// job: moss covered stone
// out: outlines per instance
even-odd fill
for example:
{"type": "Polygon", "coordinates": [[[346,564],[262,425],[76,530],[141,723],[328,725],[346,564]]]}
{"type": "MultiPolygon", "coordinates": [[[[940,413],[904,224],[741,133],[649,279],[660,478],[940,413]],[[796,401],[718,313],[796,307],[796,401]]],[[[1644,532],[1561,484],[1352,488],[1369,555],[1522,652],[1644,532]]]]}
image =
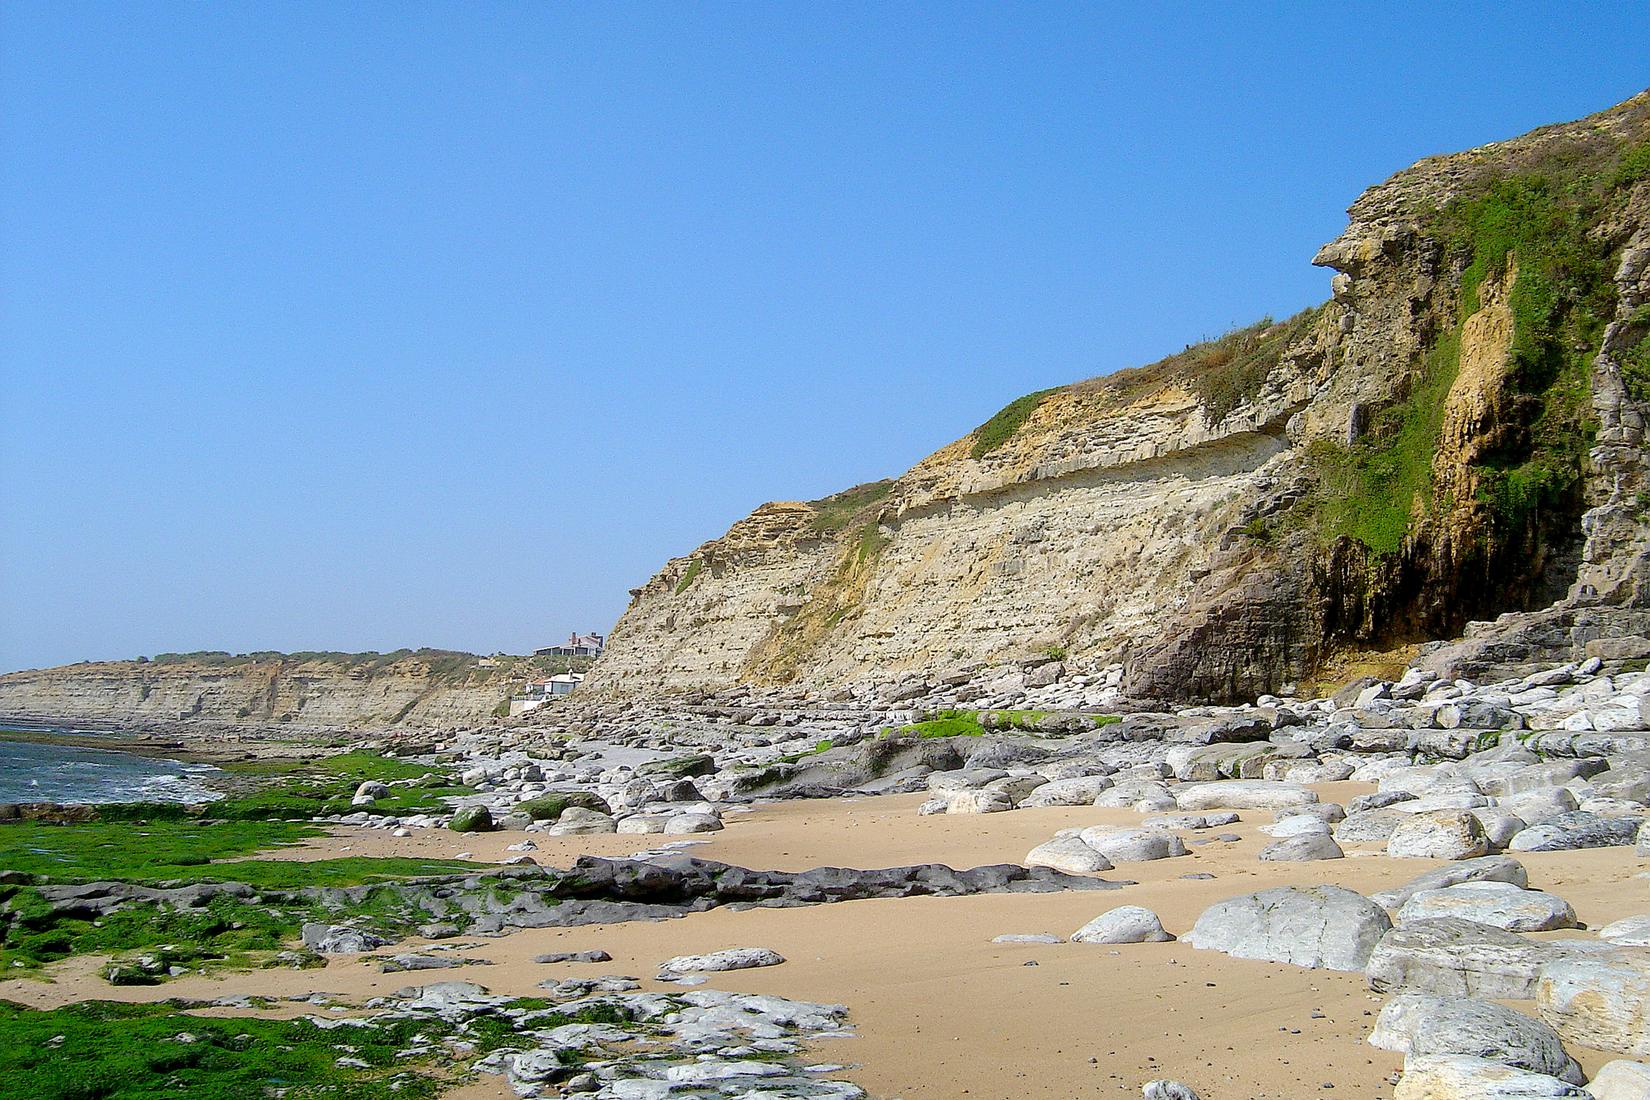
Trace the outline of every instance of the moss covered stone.
{"type": "Polygon", "coordinates": [[[491,831],[496,827],[491,813],[486,806],[474,806],[461,809],[454,815],[449,825],[453,831],[464,832],[480,832],[491,831]]]}
{"type": "Polygon", "coordinates": [[[607,814],[612,812],[611,807],[601,798],[588,792],[574,791],[570,792],[554,792],[518,803],[512,808],[512,812],[526,814],[536,821],[557,821],[567,809],[576,807],[607,814]]]}

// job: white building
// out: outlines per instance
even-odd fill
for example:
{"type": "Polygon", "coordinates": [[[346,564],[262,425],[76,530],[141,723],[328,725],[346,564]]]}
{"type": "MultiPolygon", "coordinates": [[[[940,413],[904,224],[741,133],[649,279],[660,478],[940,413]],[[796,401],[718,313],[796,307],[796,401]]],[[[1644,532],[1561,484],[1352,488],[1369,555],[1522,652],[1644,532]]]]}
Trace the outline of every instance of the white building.
{"type": "Polygon", "coordinates": [[[568,656],[599,657],[605,646],[605,637],[599,633],[581,634],[574,632],[566,643],[535,650],[535,656],[568,656]]]}
{"type": "Polygon", "coordinates": [[[564,673],[552,677],[545,681],[545,690],[547,695],[560,695],[570,693],[586,678],[583,673],[564,673]]]}
{"type": "Polygon", "coordinates": [[[563,673],[544,680],[528,683],[522,695],[514,697],[510,700],[509,714],[513,717],[532,711],[543,705],[551,698],[572,692],[586,678],[580,673],[563,673]]]}

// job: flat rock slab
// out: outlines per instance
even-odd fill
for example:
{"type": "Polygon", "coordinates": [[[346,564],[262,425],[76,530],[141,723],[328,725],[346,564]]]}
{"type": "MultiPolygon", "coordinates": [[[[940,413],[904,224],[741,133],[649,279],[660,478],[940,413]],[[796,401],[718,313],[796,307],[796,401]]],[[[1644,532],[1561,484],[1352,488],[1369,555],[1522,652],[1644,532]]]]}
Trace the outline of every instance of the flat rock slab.
{"type": "Polygon", "coordinates": [[[994,937],[991,942],[999,944],[1021,944],[1056,945],[1065,942],[1061,937],[1052,934],[1041,933],[1037,934],[1005,934],[994,937]]]}
{"type": "Polygon", "coordinates": [[[1468,882],[1483,881],[1500,881],[1523,887],[1528,885],[1527,871],[1521,863],[1511,857],[1496,855],[1461,861],[1426,872],[1400,887],[1372,895],[1372,899],[1387,909],[1398,909],[1415,894],[1428,890],[1438,890],[1468,882]]]}
{"type": "Polygon", "coordinates": [[[1303,833],[1277,841],[1265,847],[1258,855],[1258,860],[1270,862],[1302,862],[1344,858],[1345,853],[1326,830],[1303,833]]]}
{"type": "Polygon", "coordinates": [[[578,963],[599,963],[611,961],[611,956],[608,952],[601,950],[589,950],[587,951],[549,953],[535,956],[532,962],[540,964],[578,963]]]}
{"type": "Polygon", "coordinates": [[[1609,953],[1614,950],[1610,945],[1578,940],[1536,940],[1490,926],[1456,918],[1425,920],[1389,931],[1370,955],[1366,972],[1371,987],[1379,992],[1412,991],[1454,996],[1517,1000],[1533,998],[1541,969],[1556,960],[1578,955],[1609,953]]]}
{"type": "Polygon", "coordinates": [[[1487,1059],[1464,1056],[1431,1056],[1406,1060],[1405,1071],[1394,1093],[1394,1100],[1591,1100],[1586,1091],[1559,1078],[1504,1065],[1487,1059]]]}
{"type": "Polygon", "coordinates": [[[1582,1084],[1585,1079],[1580,1067],[1566,1052],[1559,1035],[1548,1025],[1507,1007],[1487,1001],[1422,994],[1398,994],[1382,1009],[1369,1042],[1376,1047],[1416,1056],[1465,1055],[1560,1078],[1571,1084],[1582,1084]]]}
{"type": "Polygon", "coordinates": [[[1080,833],[1081,842],[1112,862],[1148,861],[1187,855],[1188,851],[1178,836],[1166,830],[1154,829],[1119,829],[1103,826],[1087,828],[1080,833]]]}
{"type": "Polygon", "coordinates": [[[1606,925],[1598,930],[1599,939],[1621,946],[1632,946],[1637,947],[1650,946],[1650,915],[1641,915],[1621,919],[1606,925]]]}
{"type": "Polygon", "coordinates": [[[1183,785],[1175,790],[1174,795],[1180,810],[1193,811],[1217,809],[1266,809],[1271,810],[1315,804],[1319,801],[1318,795],[1304,785],[1262,780],[1230,780],[1183,785]]]}
{"type": "Polygon", "coordinates": [[[780,965],[786,961],[780,953],[764,948],[744,947],[703,954],[674,957],[666,961],[660,969],[661,977],[710,972],[718,972],[780,965]]]}
{"type": "Polygon", "coordinates": [[[1525,889],[1510,883],[1475,881],[1442,888],[1417,892],[1399,910],[1396,923],[1402,927],[1420,920],[1455,917],[1514,932],[1533,932],[1577,927],[1574,909],[1562,897],[1541,891],[1525,889]]]}
{"type": "Polygon", "coordinates": [[[1021,808],[1092,805],[1095,799],[1113,785],[1113,780],[1106,776],[1083,776],[1052,780],[1036,788],[1023,798],[1019,804],[1021,808]]]}

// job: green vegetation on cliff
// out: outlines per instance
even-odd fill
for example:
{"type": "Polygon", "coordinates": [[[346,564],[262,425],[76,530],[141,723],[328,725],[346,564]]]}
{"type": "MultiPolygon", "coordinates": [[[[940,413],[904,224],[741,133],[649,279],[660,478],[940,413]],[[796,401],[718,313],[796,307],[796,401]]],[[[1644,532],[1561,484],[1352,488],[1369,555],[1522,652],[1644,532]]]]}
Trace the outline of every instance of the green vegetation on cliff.
{"type": "Polygon", "coordinates": [[[1429,353],[1418,379],[1403,401],[1381,413],[1361,442],[1349,448],[1324,439],[1313,443],[1308,456],[1323,486],[1319,520],[1327,538],[1350,537],[1383,556],[1399,550],[1414,518],[1432,504],[1432,464],[1443,419],[1445,399],[1457,376],[1460,332],[1454,331],[1439,341],[1429,353]]]}
{"type": "Polygon", "coordinates": [[[1650,305],[1644,305],[1636,309],[1629,320],[1629,349],[1622,357],[1621,365],[1626,386],[1631,396],[1637,401],[1650,403],[1650,305]]]}
{"type": "Polygon", "coordinates": [[[895,483],[891,478],[880,481],[862,484],[821,499],[807,503],[816,510],[811,525],[815,533],[826,534],[842,530],[851,525],[866,510],[885,499],[892,490],[895,483]]]}
{"type": "Polygon", "coordinates": [[[1018,398],[1003,408],[976,430],[971,450],[971,457],[978,459],[999,448],[1015,435],[1042,403],[1044,399],[1056,390],[1052,388],[1034,392],[1018,398]]]}
{"type": "Polygon", "coordinates": [[[1493,182],[1482,195],[1455,201],[1443,211],[1444,238],[1454,255],[1469,259],[1462,276],[1461,295],[1464,316],[1478,309],[1478,292],[1484,278],[1501,275],[1516,262],[1516,276],[1507,301],[1515,323],[1509,362],[1513,412],[1522,431],[1485,460],[1487,500],[1500,523],[1518,530],[1543,508],[1559,507],[1579,486],[1590,438],[1588,373],[1605,327],[1615,310],[1614,249],[1593,234],[1614,193],[1615,172],[1567,178],[1561,175],[1520,175],[1493,182]]]}
{"type": "Polygon", "coordinates": [[[1269,317],[1216,339],[1189,348],[1183,354],[1177,375],[1200,400],[1210,421],[1218,424],[1240,407],[1258,397],[1266,380],[1281,361],[1283,353],[1315,324],[1324,307],[1318,306],[1303,311],[1280,323],[1269,317]]]}
{"type": "Polygon", "coordinates": [[[696,557],[690,561],[674,588],[674,594],[679,595],[688,590],[706,566],[704,560],[696,557]]]}
{"type": "MultiPolygon", "coordinates": [[[[1492,399],[1497,421],[1489,446],[1478,455],[1479,497],[1497,531],[1508,541],[1560,524],[1578,505],[1587,452],[1591,442],[1590,369],[1617,302],[1613,278],[1620,242],[1603,229],[1625,200],[1626,190],[1650,173],[1650,145],[1607,150],[1565,148],[1510,173],[1481,179],[1431,215],[1431,229],[1460,275],[1456,323],[1435,339],[1403,400],[1377,414],[1362,438],[1351,448],[1320,440],[1311,453],[1323,490],[1319,511],[1320,529],[1326,538],[1351,537],[1379,555],[1391,555],[1435,508],[1463,503],[1433,501],[1433,465],[1443,421],[1443,405],[1459,369],[1461,324],[1480,309],[1484,282],[1514,274],[1506,302],[1514,324],[1505,383],[1492,399]]],[[[1644,318],[1645,334],[1622,363],[1630,387],[1642,387],[1650,374],[1650,322],[1644,318]]]]}

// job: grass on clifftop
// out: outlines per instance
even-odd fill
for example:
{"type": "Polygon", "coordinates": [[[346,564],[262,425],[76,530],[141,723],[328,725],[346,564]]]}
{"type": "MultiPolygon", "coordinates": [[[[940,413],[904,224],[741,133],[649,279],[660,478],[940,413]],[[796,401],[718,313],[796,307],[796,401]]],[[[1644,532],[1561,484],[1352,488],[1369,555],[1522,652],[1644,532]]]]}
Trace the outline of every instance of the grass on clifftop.
{"type": "Polygon", "coordinates": [[[137,663],[160,667],[187,665],[229,668],[257,664],[293,665],[315,663],[338,666],[369,678],[394,670],[411,672],[413,664],[424,666],[431,682],[446,685],[470,684],[479,685],[500,681],[535,679],[568,671],[580,671],[589,667],[594,658],[498,654],[487,657],[460,651],[423,648],[383,652],[299,651],[288,653],[276,651],[254,651],[242,653],[219,651],[165,652],[135,659],[137,663]]]}
{"type": "Polygon", "coordinates": [[[886,498],[896,483],[891,479],[859,485],[815,501],[807,502],[816,511],[810,525],[815,533],[826,534],[842,530],[849,526],[862,512],[886,498]]]}
{"type": "Polygon", "coordinates": [[[1022,396],[1004,407],[975,431],[970,457],[978,459],[999,448],[1014,436],[1048,396],[1057,390],[1050,388],[1022,396]]]}
{"type": "Polygon", "coordinates": [[[1268,317],[1253,325],[1233,331],[1215,340],[1187,349],[1180,372],[1181,379],[1199,398],[1211,423],[1218,424],[1243,405],[1254,400],[1288,348],[1315,323],[1324,307],[1318,306],[1304,311],[1280,323],[1268,317]]]}
{"type": "Polygon", "coordinates": [[[1320,304],[1278,323],[1269,317],[1188,346],[1180,352],[1143,366],[1124,369],[1081,384],[1084,390],[1104,389],[1118,402],[1131,402],[1168,387],[1180,387],[1198,397],[1211,423],[1218,424],[1239,407],[1255,399],[1287,349],[1310,330],[1326,308],[1320,304]]]}

